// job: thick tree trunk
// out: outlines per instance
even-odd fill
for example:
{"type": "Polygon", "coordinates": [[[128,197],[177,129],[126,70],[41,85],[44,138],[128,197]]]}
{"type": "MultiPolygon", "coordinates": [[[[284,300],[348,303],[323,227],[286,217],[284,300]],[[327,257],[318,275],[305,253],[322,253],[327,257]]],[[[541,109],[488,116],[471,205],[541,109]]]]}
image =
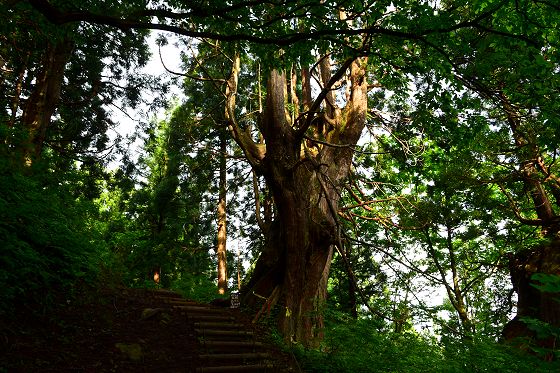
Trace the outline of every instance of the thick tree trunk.
{"type": "MultiPolygon", "coordinates": [[[[510,274],[513,286],[518,295],[517,314],[504,328],[503,335],[506,340],[511,340],[517,337],[523,337],[533,339],[537,338],[537,333],[529,327],[527,323],[523,322],[523,318],[531,318],[548,324],[553,327],[560,327],[560,293],[553,293],[543,292],[533,286],[532,276],[538,273],[560,276],[560,241],[557,236],[560,229],[558,217],[554,212],[546,191],[539,179],[536,168],[531,162],[525,162],[522,166],[523,181],[529,192],[537,215],[542,235],[551,239],[551,243],[515,253],[510,258],[510,274]]],[[[549,337],[536,341],[541,347],[552,348],[557,344],[556,337],[549,337]]]]}
{"type": "MultiPolygon", "coordinates": [[[[513,286],[518,295],[517,314],[504,328],[503,335],[506,340],[511,340],[517,337],[536,338],[538,334],[522,319],[529,318],[546,323],[553,327],[560,327],[560,293],[543,292],[533,286],[535,283],[531,276],[538,273],[560,276],[560,240],[558,236],[560,229],[560,219],[553,206],[552,199],[558,192],[558,178],[546,166],[543,161],[537,140],[531,132],[522,130],[522,116],[517,108],[511,104],[506,96],[501,94],[503,109],[506,114],[514,140],[521,158],[519,172],[520,178],[532,202],[537,219],[524,218],[511,200],[516,215],[522,223],[540,227],[542,236],[550,239],[551,243],[529,249],[513,254],[510,258],[510,274],[513,286]]],[[[551,336],[537,341],[540,346],[551,348],[557,344],[556,338],[551,336]]]]}
{"type": "Polygon", "coordinates": [[[320,192],[316,190],[310,190],[307,185],[301,185],[309,180],[303,179],[298,181],[294,179],[291,183],[293,187],[288,188],[284,185],[283,189],[276,192],[275,199],[278,210],[278,219],[283,232],[283,248],[285,255],[285,263],[280,296],[282,309],[280,313],[279,326],[286,336],[290,336],[298,341],[313,341],[319,334],[322,323],[318,309],[325,300],[326,294],[320,285],[324,275],[328,276],[332,251],[331,245],[336,241],[334,236],[335,228],[333,222],[329,221],[327,212],[323,209],[312,206],[320,192]]]}
{"type": "Polygon", "coordinates": [[[43,60],[43,64],[36,78],[36,82],[32,92],[25,104],[23,110],[22,121],[24,128],[28,131],[29,139],[23,150],[25,157],[25,161],[29,164],[35,159],[40,157],[45,139],[47,130],[60,100],[61,90],[64,77],[65,67],[71,55],[73,47],[73,43],[67,40],[63,40],[54,45],[49,45],[46,50],[43,60]]]}
{"type": "Polygon", "coordinates": [[[275,304],[279,304],[279,327],[286,338],[311,343],[318,334],[318,329],[321,325],[317,312],[317,305],[321,303],[319,285],[330,264],[331,246],[334,242],[334,221],[328,210],[313,165],[306,162],[300,162],[300,150],[293,130],[287,123],[284,107],[284,75],[273,71],[268,86],[267,112],[266,119],[270,127],[263,130],[267,143],[267,151],[261,169],[275,202],[275,216],[264,252],[260,256],[245,292],[245,303],[254,304],[265,297],[267,308],[275,304]],[[280,136],[274,135],[273,131],[277,131],[280,136]]]}
{"type": "MultiPolygon", "coordinates": [[[[249,281],[242,292],[242,301],[247,304],[260,304],[264,301],[263,310],[268,310],[276,304],[278,312],[278,326],[287,341],[297,341],[309,346],[316,345],[322,337],[323,325],[321,307],[325,302],[327,281],[337,232],[336,221],[339,198],[338,187],[348,177],[353,153],[352,146],[356,144],[364,126],[367,107],[367,86],[362,59],[352,62],[348,82],[351,88],[346,107],[342,110],[337,108],[332,97],[327,94],[326,111],[316,117],[325,124],[313,129],[314,135],[320,130],[321,139],[343,146],[307,146],[298,135],[298,129],[290,124],[291,117],[285,110],[286,76],[276,71],[271,72],[267,89],[267,105],[263,124],[261,129],[266,142],[266,153],[256,168],[264,177],[275,202],[275,216],[267,238],[267,244],[259,258],[249,281]],[[321,115],[330,117],[324,119],[321,115]]],[[[244,149],[246,153],[251,153],[250,149],[244,149]]],[[[322,79],[329,79],[325,73],[322,79]]]]}
{"type": "MultiPolygon", "coordinates": [[[[505,340],[512,340],[517,337],[536,339],[537,333],[529,328],[527,323],[523,322],[523,318],[531,318],[547,323],[553,327],[560,328],[560,293],[543,292],[532,285],[536,282],[531,277],[536,273],[550,274],[560,276],[560,241],[556,240],[550,244],[515,254],[510,259],[510,274],[514,289],[518,293],[517,312],[515,318],[508,323],[504,329],[503,333],[505,340]]],[[[541,346],[551,348],[558,343],[554,337],[550,336],[544,339],[535,341],[541,346]]]]}
{"type": "Polygon", "coordinates": [[[276,218],[270,231],[265,251],[260,256],[252,276],[244,292],[244,302],[251,304],[260,303],[261,298],[266,298],[266,308],[276,303],[279,307],[279,328],[288,340],[302,341],[311,345],[321,336],[322,320],[319,310],[326,297],[326,279],[329,273],[335,229],[333,221],[328,219],[328,213],[315,204],[320,193],[316,186],[310,187],[309,179],[303,179],[294,175],[286,175],[281,184],[272,179],[269,184],[277,184],[273,191],[276,208],[276,218]]]}

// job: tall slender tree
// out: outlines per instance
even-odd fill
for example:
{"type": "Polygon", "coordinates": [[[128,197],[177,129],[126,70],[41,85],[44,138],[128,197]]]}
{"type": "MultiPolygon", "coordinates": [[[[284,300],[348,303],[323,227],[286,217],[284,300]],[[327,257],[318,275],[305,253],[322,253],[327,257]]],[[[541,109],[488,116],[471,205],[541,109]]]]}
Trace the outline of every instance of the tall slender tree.
{"type": "Polygon", "coordinates": [[[217,214],[218,224],[217,249],[218,275],[218,290],[219,294],[224,294],[227,290],[227,283],[228,279],[227,270],[227,218],[226,209],[227,205],[226,201],[227,195],[227,166],[226,162],[227,148],[227,141],[224,133],[220,133],[219,164],[219,175],[218,198],[217,214]]]}

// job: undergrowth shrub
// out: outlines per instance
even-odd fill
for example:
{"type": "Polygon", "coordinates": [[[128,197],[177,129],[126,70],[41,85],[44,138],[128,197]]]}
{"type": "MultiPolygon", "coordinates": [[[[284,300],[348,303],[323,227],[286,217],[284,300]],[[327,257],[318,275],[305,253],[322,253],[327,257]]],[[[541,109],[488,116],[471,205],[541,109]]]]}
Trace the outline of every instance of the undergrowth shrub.
{"type": "Polygon", "coordinates": [[[412,331],[397,334],[381,328],[375,320],[360,319],[354,320],[330,313],[327,318],[325,332],[325,340],[319,349],[306,349],[298,345],[292,349],[305,372],[353,372],[502,372],[551,372],[560,371],[560,366],[558,362],[549,363],[510,347],[496,343],[495,341],[476,338],[470,341],[447,341],[443,344],[432,336],[422,335],[412,331]]]}
{"type": "Polygon", "coordinates": [[[97,272],[99,252],[103,251],[103,247],[96,239],[95,233],[88,221],[95,212],[91,204],[73,196],[68,189],[70,184],[65,181],[65,175],[55,175],[46,170],[39,170],[32,174],[13,167],[6,158],[0,158],[0,285],[2,289],[0,297],[0,311],[10,312],[15,302],[21,304],[32,303],[47,307],[53,294],[59,292],[69,292],[77,282],[94,280],[97,272]]]}
{"type": "Polygon", "coordinates": [[[208,302],[221,296],[217,295],[217,289],[215,281],[207,275],[201,274],[194,274],[186,272],[182,272],[172,283],[171,288],[177,291],[186,298],[202,302],[208,302]]]}

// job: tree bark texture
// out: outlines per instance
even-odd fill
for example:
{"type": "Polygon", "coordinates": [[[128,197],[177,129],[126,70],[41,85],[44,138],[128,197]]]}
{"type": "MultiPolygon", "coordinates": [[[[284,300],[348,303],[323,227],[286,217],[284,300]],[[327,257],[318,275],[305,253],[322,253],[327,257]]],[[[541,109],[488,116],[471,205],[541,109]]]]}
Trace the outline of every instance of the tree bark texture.
{"type": "MultiPolygon", "coordinates": [[[[539,320],[547,323],[554,327],[560,327],[560,293],[543,292],[533,286],[534,282],[531,277],[536,273],[552,274],[560,277],[560,241],[556,240],[552,243],[512,255],[510,259],[510,273],[513,286],[518,295],[517,314],[504,328],[503,335],[506,340],[512,340],[517,337],[536,338],[536,333],[529,328],[529,326],[521,320],[526,317],[539,320]]],[[[544,340],[536,341],[542,346],[552,348],[557,342],[552,336],[544,340]]]]}
{"type": "MultiPolygon", "coordinates": [[[[243,302],[254,305],[265,300],[265,307],[277,306],[279,328],[287,341],[297,341],[307,345],[315,345],[322,337],[322,320],[321,307],[326,297],[326,288],[334,244],[337,240],[337,216],[340,186],[350,173],[354,146],[357,142],[364,127],[367,108],[367,86],[363,60],[359,59],[351,63],[347,78],[351,88],[351,94],[342,110],[337,107],[331,95],[326,95],[325,111],[312,113],[314,125],[308,132],[335,146],[305,141],[301,134],[301,123],[292,123],[292,117],[286,109],[287,79],[294,79],[276,70],[271,71],[268,78],[266,108],[260,129],[265,139],[266,149],[262,157],[252,165],[264,178],[274,200],[275,208],[274,220],[266,240],[267,244],[259,258],[249,281],[243,290],[243,302]]],[[[252,150],[244,148],[246,154],[252,150]]]]}
{"type": "MultiPolygon", "coordinates": [[[[556,206],[560,205],[557,197],[560,189],[559,179],[545,163],[535,135],[531,131],[523,130],[522,116],[519,109],[510,103],[508,98],[504,94],[500,96],[517,149],[520,155],[519,180],[523,183],[526,192],[532,201],[533,209],[536,219],[523,217],[511,197],[510,201],[517,217],[521,223],[540,227],[541,236],[550,239],[550,243],[527,249],[511,255],[509,264],[512,283],[514,290],[518,293],[517,315],[505,327],[503,333],[505,339],[511,340],[517,337],[536,338],[536,333],[523,322],[523,318],[535,319],[555,327],[560,327],[560,293],[543,292],[534,286],[533,275],[539,273],[560,276],[560,239],[558,235],[560,231],[560,217],[555,210],[553,200],[556,199],[556,206]]],[[[536,341],[539,345],[551,348],[558,342],[551,337],[544,340],[536,341]]]]}
{"type": "Polygon", "coordinates": [[[217,249],[218,269],[217,267],[218,279],[218,294],[224,294],[227,290],[227,261],[226,250],[227,232],[226,227],[227,223],[226,206],[226,197],[227,191],[226,186],[227,178],[226,161],[227,141],[224,135],[221,135],[220,141],[219,178],[219,197],[217,213],[218,213],[218,226],[217,249]]]}
{"type": "Polygon", "coordinates": [[[47,131],[60,100],[62,84],[64,77],[65,67],[71,55],[73,48],[73,42],[67,40],[63,40],[53,45],[48,45],[45,52],[42,65],[36,77],[35,85],[23,108],[22,122],[24,127],[28,132],[28,141],[23,152],[27,163],[40,158],[47,131]]]}

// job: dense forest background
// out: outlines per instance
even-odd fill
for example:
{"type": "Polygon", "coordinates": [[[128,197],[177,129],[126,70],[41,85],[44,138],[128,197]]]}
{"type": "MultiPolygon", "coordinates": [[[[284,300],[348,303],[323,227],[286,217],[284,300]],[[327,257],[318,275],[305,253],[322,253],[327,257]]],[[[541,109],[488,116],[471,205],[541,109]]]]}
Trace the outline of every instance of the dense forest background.
{"type": "Polygon", "coordinates": [[[560,116],[560,7],[552,0],[408,1],[130,1],[120,5],[109,1],[15,0],[0,3],[0,140],[0,312],[8,316],[18,306],[45,312],[57,305],[58,295],[75,296],[85,286],[165,287],[181,291],[186,297],[207,301],[239,289],[242,303],[277,331],[279,343],[291,346],[308,371],[478,371],[554,370],[558,355],[560,271],[560,116]],[[181,69],[157,77],[141,70],[151,58],[166,63],[166,54],[151,55],[147,37],[158,29],[157,46],[173,42],[181,57],[181,69]],[[115,131],[124,115],[137,124],[134,132],[124,134],[115,131]],[[170,86],[179,86],[182,93],[170,99],[170,86]]]}

